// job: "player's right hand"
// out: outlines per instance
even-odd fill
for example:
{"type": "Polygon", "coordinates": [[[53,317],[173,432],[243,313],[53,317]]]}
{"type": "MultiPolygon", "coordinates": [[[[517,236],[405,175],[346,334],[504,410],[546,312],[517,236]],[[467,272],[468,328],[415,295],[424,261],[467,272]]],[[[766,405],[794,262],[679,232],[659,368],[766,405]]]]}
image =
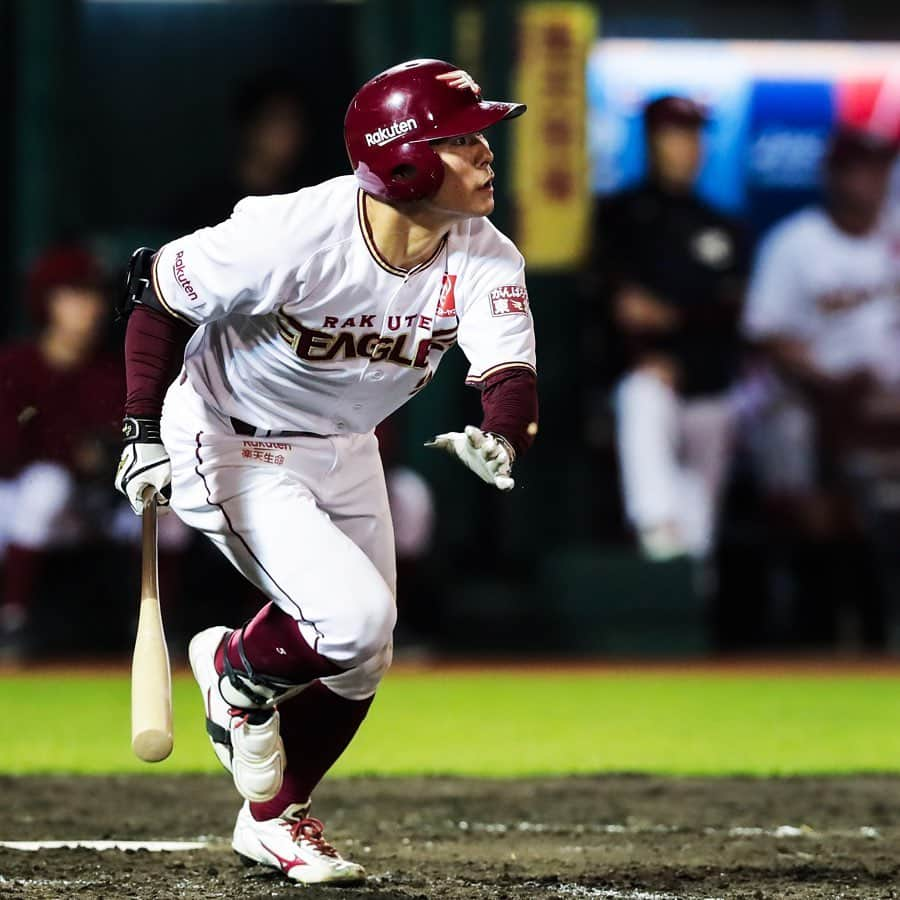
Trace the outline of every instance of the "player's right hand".
{"type": "Polygon", "coordinates": [[[143,511],[142,495],[145,488],[151,486],[157,494],[157,505],[162,513],[169,502],[171,487],[171,463],[167,452],[161,440],[159,419],[127,416],[123,421],[123,437],[125,445],[120,458],[115,481],[115,487],[127,497],[135,513],[140,516],[143,511]]]}

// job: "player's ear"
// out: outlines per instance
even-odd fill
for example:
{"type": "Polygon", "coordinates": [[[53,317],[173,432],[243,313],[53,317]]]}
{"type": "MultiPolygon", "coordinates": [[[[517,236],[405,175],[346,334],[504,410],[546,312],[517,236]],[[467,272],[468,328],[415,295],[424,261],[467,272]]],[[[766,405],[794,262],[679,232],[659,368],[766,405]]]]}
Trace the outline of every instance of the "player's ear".
{"type": "Polygon", "coordinates": [[[391,181],[398,184],[411,181],[416,178],[417,172],[415,166],[406,163],[394,167],[391,172],[391,181]]]}

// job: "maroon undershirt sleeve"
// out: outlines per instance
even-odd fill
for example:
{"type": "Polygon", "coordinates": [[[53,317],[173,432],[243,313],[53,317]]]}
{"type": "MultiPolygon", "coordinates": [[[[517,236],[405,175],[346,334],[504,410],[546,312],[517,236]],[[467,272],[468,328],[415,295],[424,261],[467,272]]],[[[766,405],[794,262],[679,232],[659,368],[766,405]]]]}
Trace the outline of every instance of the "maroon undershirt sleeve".
{"type": "Polygon", "coordinates": [[[163,398],[183,359],[184,348],[192,332],[191,328],[173,317],[138,303],[128,319],[125,338],[125,356],[127,393],[125,407],[125,415],[156,417],[161,415],[163,398]]]}
{"type": "Polygon", "coordinates": [[[538,403],[536,377],[534,373],[524,368],[511,368],[489,377],[482,391],[482,405],[484,416],[481,426],[482,430],[500,435],[509,442],[518,456],[531,446],[537,433],[538,413],[538,403]]]}

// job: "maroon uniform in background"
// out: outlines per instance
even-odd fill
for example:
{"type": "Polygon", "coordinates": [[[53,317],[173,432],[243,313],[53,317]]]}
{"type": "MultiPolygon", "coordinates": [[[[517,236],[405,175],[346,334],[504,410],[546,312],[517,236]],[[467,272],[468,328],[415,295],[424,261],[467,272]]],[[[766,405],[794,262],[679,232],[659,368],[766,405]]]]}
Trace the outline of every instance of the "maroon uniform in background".
{"type": "Polygon", "coordinates": [[[103,505],[100,484],[104,484],[115,461],[108,451],[116,440],[122,409],[124,360],[101,349],[102,335],[109,316],[105,274],[96,259],[81,247],[54,248],[39,259],[29,275],[27,297],[38,333],[35,339],[0,348],[0,556],[3,566],[0,588],[0,649],[6,655],[21,655],[23,635],[44,551],[56,545],[76,542],[95,534],[108,524],[89,511],[103,505]]]}
{"type": "Polygon", "coordinates": [[[119,436],[123,411],[124,371],[121,356],[99,351],[71,368],[59,370],[48,363],[35,342],[22,342],[0,348],[0,478],[11,478],[32,462],[42,461],[58,463],[77,476],[95,476],[94,464],[97,460],[97,441],[115,441],[119,436]]]}

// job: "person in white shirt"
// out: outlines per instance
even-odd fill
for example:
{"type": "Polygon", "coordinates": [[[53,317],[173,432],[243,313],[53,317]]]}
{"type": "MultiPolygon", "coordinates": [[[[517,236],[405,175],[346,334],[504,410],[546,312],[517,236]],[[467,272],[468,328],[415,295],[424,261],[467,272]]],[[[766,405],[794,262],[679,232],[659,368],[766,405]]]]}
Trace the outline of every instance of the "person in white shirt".
{"type": "MultiPolygon", "coordinates": [[[[880,521],[878,480],[885,474],[884,463],[900,444],[900,224],[887,201],[890,171],[898,149],[895,139],[843,127],[833,134],[824,162],[825,203],[798,211],[773,228],[759,249],[743,316],[743,332],[760,353],[755,384],[763,386],[745,431],[773,525],[790,541],[810,542],[817,556],[797,576],[802,583],[815,582],[813,608],[793,625],[794,639],[851,641],[879,649],[885,643],[885,568],[872,557],[884,537],[880,521]]],[[[801,593],[793,601],[799,608],[806,602],[801,593]]]]}
{"type": "Polygon", "coordinates": [[[521,104],[485,101],[471,76],[442,60],[415,60],[387,70],[366,83],[352,100],[344,123],[352,174],[286,195],[244,198],[227,221],[133,256],[126,348],[128,384],[124,450],[116,482],[139,512],[145,487],[156,492],[187,523],[203,532],[271,601],[244,628],[209,628],[193,638],[188,654],[204,699],[212,746],[246,801],[235,826],[233,846],[241,855],[279,870],[295,882],[360,881],[365,873],[324,841],[321,822],[308,816],[310,793],[352,739],[391,660],[391,638],[395,617],[395,543],[374,427],[429,383],[445,353],[458,341],[470,363],[467,383],[482,391],[483,422],[435,437],[432,445],[453,454],[487,483],[503,491],[513,489],[512,465],[537,432],[535,345],[521,254],[485,217],[493,211],[493,157],[483,129],[525,111],[521,104]],[[179,373],[160,404],[177,348],[178,321],[194,328],[179,373]]]}
{"type": "Polygon", "coordinates": [[[775,411],[779,425],[767,431],[770,463],[765,469],[765,479],[772,487],[800,493],[816,482],[815,432],[832,446],[858,440],[877,407],[878,398],[900,390],[900,227],[885,205],[889,175],[898,148],[894,141],[855,130],[841,129],[833,137],[825,160],[826,204],[801,210],[778,224],[764,239],[757,256],[743,317],[743,334],[765,353],[777,376],[775,411]]]}

